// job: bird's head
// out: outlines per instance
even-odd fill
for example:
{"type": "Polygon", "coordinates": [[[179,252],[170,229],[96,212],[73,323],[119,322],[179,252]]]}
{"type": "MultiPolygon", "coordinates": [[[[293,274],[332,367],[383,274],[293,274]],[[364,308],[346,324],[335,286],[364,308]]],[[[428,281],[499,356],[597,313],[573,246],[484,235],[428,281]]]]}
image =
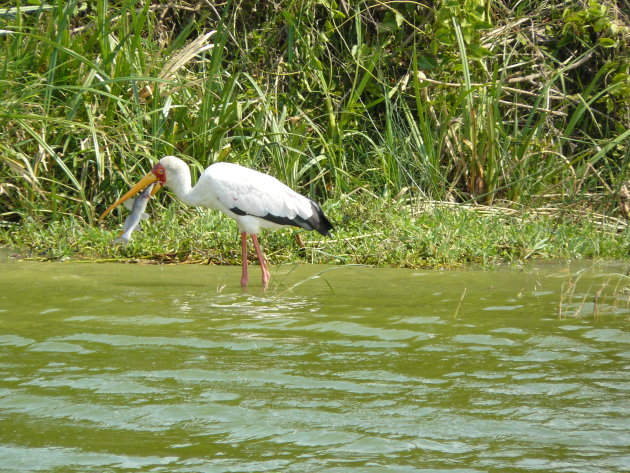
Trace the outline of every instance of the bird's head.
{"type": "Polygon", "coordinates": [[[151,191],[151,196],[154,196],[162,186],[166,185],[169,175],[173,175],[180,166],[184,164],[180,159],[173,156],[165,156],[152,168],[152,170],[147,174],[125,194],[115,202],[98,218],[100,222],[116,207],[132,197],[156,181],[156,184],[151,191]]]}
{"type": "Polygon", "coordinates": [[[150,174],[154,175],[156,180],[162,185],[167,185],[168,181],[178,175],[182,175],[188,173],[188,166],[180,159],[174,156],[165,156],[159,160],[157,164],[153,167],[150,174]]]}

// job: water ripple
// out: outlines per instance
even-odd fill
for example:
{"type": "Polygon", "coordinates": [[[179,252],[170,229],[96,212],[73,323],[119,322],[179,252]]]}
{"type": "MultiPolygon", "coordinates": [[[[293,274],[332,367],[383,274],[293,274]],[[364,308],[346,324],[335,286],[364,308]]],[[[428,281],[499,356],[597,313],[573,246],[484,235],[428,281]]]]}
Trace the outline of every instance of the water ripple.
{"type": "Polygon", "coordinates": [[[577,274],[567,265],[519,271],[422,272],[372,269],[330,271],[316,281],[310,278],[323,267],[274,268],[278,288],[242,292],[237,283],[220,290],[223,281],[238,281],[239,268],[223,267],[115,265],[16,265],[0,273],[2,328],[0,339],[0,472],[94,473],[135,471],[157,473],[280,472],[399,473],[514,471],[573,471],[596,473],[628,470],[630,443],[627,370],[630,357],[625,282],[611,283],[594,316],[593,289],[603,286],[596,269],[577,274]],[[568,294],[565,282],[575,281],[575,293],[568,294]]]}

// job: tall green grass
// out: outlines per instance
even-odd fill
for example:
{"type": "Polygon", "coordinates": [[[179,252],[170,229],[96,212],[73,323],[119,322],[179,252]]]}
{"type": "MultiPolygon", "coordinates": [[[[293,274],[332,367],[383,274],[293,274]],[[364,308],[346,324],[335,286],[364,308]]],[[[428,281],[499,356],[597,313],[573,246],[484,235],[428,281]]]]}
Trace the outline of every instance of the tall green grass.
{"type": "Polygon", "coordinates": [[[434,2],[433,6],[411,2],[330,2],[296,0],[228,3],[213,7],[126,0],[88,2],[51,0],[36,8],[15,0],[0,10],[0,219],[6,222],[30,217],[56,220],[68,215],[90,223],[121,192],[163,154],[183,156],[196,174],[217,159],[236,161],[273,174],[299,190],[319,198],[336,198],[361,189],[376,196],[395,196],[403,192],[428,199],[533,205],[548,204],[581,205],[614,215],[617,207],[616,193],[629,178],[630,76],[628,17],[608,0],[578,1],[559,12],[551,1],[518,2],[471,0],[434,2]]]}

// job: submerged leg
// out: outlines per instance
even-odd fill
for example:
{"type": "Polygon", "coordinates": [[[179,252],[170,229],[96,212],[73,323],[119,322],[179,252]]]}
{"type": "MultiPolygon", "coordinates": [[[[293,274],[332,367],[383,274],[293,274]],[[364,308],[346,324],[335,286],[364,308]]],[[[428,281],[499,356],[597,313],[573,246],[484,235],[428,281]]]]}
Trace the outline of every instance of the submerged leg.
{"type": "Polygon", "coordinates": [[[245,232],[241,232],[242,256],[242,271],[241,284],[242,288],[246,288],[248,284],[248,273],[247,250],[247,235],[245,232]]]}
{"type": "Polygon", "coordinates": [[[263,288],[267,288],[270,277],[270,274],[267,268],[264,256],[260,248],[257,237],[254,233],[251,236],[255,247],[257,256],[261,267],[262,277],[262,284],[263,288]]]}

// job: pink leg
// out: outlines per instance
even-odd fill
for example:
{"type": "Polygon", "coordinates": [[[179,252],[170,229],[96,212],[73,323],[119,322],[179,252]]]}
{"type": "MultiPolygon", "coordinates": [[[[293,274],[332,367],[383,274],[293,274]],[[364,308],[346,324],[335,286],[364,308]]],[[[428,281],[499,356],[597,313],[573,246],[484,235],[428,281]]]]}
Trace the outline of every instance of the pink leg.
{"type": "Polygon", "coordinates": [[[248,272],[247,249],[247,235],[245,232],[241,232],[242,256],[242,271],[241,284],[242,288],[246,288],[248,284],[248,272]]]}
{"type": "Polygon", "coordinates": [[[270,274],[267,268],[264,256],[260,248],[257,237],[254,233],[251,236],[255,247],[257,256],[261,267],[262,277],[262,284],[263,288],[267,288],[270,277],[270,274]]]}

